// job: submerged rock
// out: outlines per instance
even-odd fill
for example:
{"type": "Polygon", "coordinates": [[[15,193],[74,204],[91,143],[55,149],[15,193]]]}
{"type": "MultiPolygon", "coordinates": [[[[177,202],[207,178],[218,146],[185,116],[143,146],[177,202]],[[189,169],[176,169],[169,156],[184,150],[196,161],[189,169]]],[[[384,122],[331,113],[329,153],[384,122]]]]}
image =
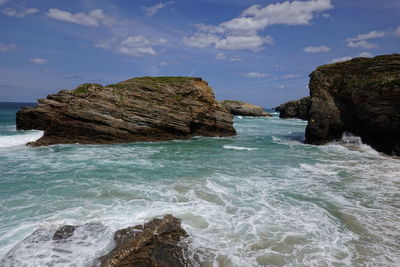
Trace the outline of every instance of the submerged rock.
{"type": "Polygon", "coordinates": [[[185,259],[183,252],[183,248],[178,245],[181,239],[189,236],[181,226],[181,221],[171,215],[167,215],[162,219],[154,219],[146,224],[128,228],[117,231],[114,236],[116,247],[107,255],[101,258],[101,267],[143,266],[167,267],[191,266],[190,262],[185,259]]]}
{"type": "Polygon", "coordinates": [[[275,110],[280,112],[280,113],[279,117],[284,119],[291,118],[296,118],[304,120],[308,120],[309,116],[309,112],[311,104],[311,98],[309,97],[305,97],[298,100],[290,101],[280,105],[280,106],[275,108],[275,110]]]}
{"type": "Polygon", "coordinates": [[[36,146],[71,143],[100,144],[145,141],[159,141],[177,139],[186,139],[196,136],[231,136],[236,134],[233,125],[232,116],[216,100],[212,89],[201,78],[183,77],[141,77],[103,87],[97,84],[84,84],[73,90],[62,90],[58,93],[50,95],[45,99],[39,99],[37,107],[26,107],[17,112],[17,130],[44,130],[43,137],[29,145],[36,146]]]}
{"type": "Polygon", "coordinates": [[[317,68],[310,76],[311,105],[309,122],[306,131],[306,143],[319,145],[335,139],[340,139],[345,131],[361,137],[363,142],[368,144],[379,151],[391,155],[400,155],[400,54],[378,56],[374,58],[356,58],[345,62],[326,65],[317,68]]]}
{"type": "Polygon", "coordinates": [[[261,117],[265,117],[272,116],[267,112],[265,112],[263,108],[260,106],[253,105],[245,102],[230,100],[223,100],[218,102],[229,112],[234,115],[247,116],[261,117]]]}
{"type": "Polygon", "coordinates": [[[52,239],[55,240],[63,240],[67,239],[73,235],[78,226],[67,225],[63,225],[65,226],[60,227],[54,234],[52,239]]]}

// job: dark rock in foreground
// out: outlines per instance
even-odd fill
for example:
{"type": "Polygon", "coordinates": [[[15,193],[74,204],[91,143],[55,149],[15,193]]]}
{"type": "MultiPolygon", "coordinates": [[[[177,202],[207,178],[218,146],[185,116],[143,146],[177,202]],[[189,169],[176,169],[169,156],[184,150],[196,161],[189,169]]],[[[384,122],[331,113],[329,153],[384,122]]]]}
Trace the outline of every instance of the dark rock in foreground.
{"type": "Polygon", "coordinates": [[[379,151],[391,155],[400,155],[400,54],[392,55],[378,56],[374,58],[358,58],[345,62],[321,66],[312,73],[310,83],[311,105],[309,122],[306,131],[306,143],[319,145],[340,138],[345,131],[361,137],[363,142],[368,144],[379,151]]]}
{"type": "Polygon", "coordinates": [[[101,267],[143,266],[166,267],[190,266],[191,265],[184,257],[182,248],[178,244],[181,239],[188,236],[184,229],[181,228],[181,221],[171,215],[167,215],[162,219],[154,219],[146,224],[128,228],[117,231],[114,237],[117,246],[108,254],[101,259],[101,267]]]}
{"type": "Polygon", "coordinates": [[[37,146],[72,143],[95,144],[102,144],[145,141],[159,141],[177,139],[188,139],[194,136],[231,136],[236,134],[233,126],[232,115],[219,105],[215,98],[213,91],[202,78],[180,77],[141,77],[104,87],[97,84],[84,84],[73,90],[62,90],[56,94],[50,95],[45,99],[39,99],[37,107],[27,107],[17,112],[17,130],[44,130],[43,137],[29,145],[37,146]]]}
{"type": "Polygon", "coordinates": [[[290,101],[280,105],[279,107],[275,108],[275,110],[280,112],[280,113],[279,117],[285,119],[292,118],[296,118],[304,120],[308,120],[309,118],[309,112],[311,104],[311,98],[309,97],[305,97],[298,100],[290,101]]]}
{"type": "Polygon", "coordinates": [[[234,115],[247,116],[261,117],[265,117],[272,116],[267,112],[265,112],[263,108],[259,106],[253,105],[245,102],[230,100],[223,100],[218,102],[229,111],[227,112],[229,112],[234,115]]]}

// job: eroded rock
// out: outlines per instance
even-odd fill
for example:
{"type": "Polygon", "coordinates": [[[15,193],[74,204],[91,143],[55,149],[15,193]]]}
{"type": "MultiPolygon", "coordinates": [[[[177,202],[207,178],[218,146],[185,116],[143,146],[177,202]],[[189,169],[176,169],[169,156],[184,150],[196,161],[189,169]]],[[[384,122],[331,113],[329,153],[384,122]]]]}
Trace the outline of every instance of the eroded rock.
{"type": "Polygon", "coordinates": [[[311,98],[309,97],[305,97],[298,100],[290,101],[280,105],[279,107],[275,108],[275,110],[280,112],[280,118],[286,119],[291,118],[296,118],[304,120],[308,120],[309,118],[309,112],[311,104],[311,98]]]}
{"type": "Polygon", "coordinates": [[[391,155],[400,155],[400,54],[389,55],[379,56],[372,58],[356,58],[349,61],[318,67],[310,76],[311,105],[309,122],[306,131],[306,143],[319,145],[340,138],[345,131],[361,137],[363,142],[368,144],[379,151],[391,155]]]}
{"type": "Polygon", "coordinates": [[[33,146],[74,143],[91,144],[102,144],[147,141],[158,141],[178,139],[186,139],[196,136],[231,136],[236,134],[233,125],[232,116],[216,100],[212,89],[201,78],[183,77],[141,77],[103,87],[97,84],[85,84],[78,87],[74,90],[62,90],[58,93],[50,95],[45,99],[39,99],[37,107],[27,107],[17,112],[17,130],[44,130],[43,138],[29,144],[33,146]]]}
{"type": "Polygon", "coordinates": [[[244,102],[231,100],[223,100],[218,102],[229,112],[234,115],[247,116],[261,117],[265,117],[272,116],[267,112],[265,112],[263,108],[260,106],[258,106],[244,102]]]}
{"type": "Polygon", "coordinates": [[[108,254],[101,258],[101,267],[143,266],[166,267],[190,266],[192,265],[184,256],[183,248],[178,244],[181,239],[189,236],[181,226],[181,221],[171,215],[167,215],[162,219],[155,219],[145,224],[120,230],[115,233],[114,239],[116,243],[116,247],[108,254]]]}

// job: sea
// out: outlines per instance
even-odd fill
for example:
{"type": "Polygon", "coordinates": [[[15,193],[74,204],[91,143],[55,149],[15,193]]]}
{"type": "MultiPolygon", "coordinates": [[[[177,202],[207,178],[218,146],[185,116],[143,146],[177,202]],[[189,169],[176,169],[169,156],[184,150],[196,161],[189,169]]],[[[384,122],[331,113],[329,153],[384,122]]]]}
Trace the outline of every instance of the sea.
{"type": "Polygon", "coordinates": [[[42,137],[42,131],[16,131],[15,114],[25,103],[0,103],[0,266],[96,266],[99,257],[109,252],[114,246],[113,235],[116,230],[140,224],[166,214],[171,214],[181,219],[183,228],[191,235],[183,244],[188,247],[187,256],[197,260],[201,266],[400,266],[400,159],[383,155],[361,142],[360,138],[345,133],[342,140],[322,146],[304,145],[304,132],[307,122],[296,119],[281,120],[276,113],[267,118],[234,117],[234,126],[238,133],[236,137],[212,138],[197,137],[190,140],[149,143],[134,143],[110,145],[88,145],[74,144],[32,148],[24,144],[42,137]],[[84,226],[67,242],[56,242],[50,238],[57,228],[67,224],[84,226]]]}

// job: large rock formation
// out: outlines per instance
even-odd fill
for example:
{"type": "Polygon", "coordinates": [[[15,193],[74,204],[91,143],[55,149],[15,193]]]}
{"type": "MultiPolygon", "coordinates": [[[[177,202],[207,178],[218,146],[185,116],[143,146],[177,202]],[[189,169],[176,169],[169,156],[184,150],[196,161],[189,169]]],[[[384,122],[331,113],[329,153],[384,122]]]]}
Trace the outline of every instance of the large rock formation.
{"type": "Polygon", "coordinates": [[[101,259],[101,267],[145,266],[164,267],[170,267],[189,266],[193,265],[189,261],[185,259],[183,252],[183,248],[178,245],[181,239],[188,236],[184,229],[181,228],[181,221],[171,215],[167,215],[162,219],[154,219],[146,224],[120,230],[116,232],[114,238],[116,242],[116,247],[108,254],[101,259]]]}
{"type": "Polygon", "coordinates": [[[309,97],[305,97],[298,100],[290,101],[280,105],[279,107],[275,108],[275,110],[280,112],[280,113],[279,117],[285,119],[292,118],[296,118],[304,120],[308,120],[309,116],[309,112],[311,104],[311,98],[309,97]]]}
{"type": "Polygon", "coordinates": [[[259,106],[253,105],[245,102],[230,100],[223,100],[218,102],[229,111],[231,114],[236,115],[246,116],[263,117],[267,117],[271,115],[267,112],[265,112],[263,108],[259,106]]]}
{"type": "Polygon", "coordinates": [[[157,141],[177,139],[186,139],[196,136],[231,136],[235,134],[231,115],[216,101],[213,91],[202,78],[180,77],[143,77],[129,80],[104,87],[97,84],[84,84],[73,90],[62,90],[56,94],[50,95],[45,99],[39,99],[36,107],[28,107],[21,110],[17,113],[17,130],[28,130],[35,129],[44,131],[43,137],[29,145],[36,146],[72,143],[99,144],[144,141],[157,141]]]}
{"type": "Polygon", "coordinates": [[[306,131],[306,143],[315,144],[321,144],[341,137],[344,132],[349,132],[362,138],[363,142],[369,144],[377,150],[390,155],[400,155],[400,54],[379,56],[373,58],[356,58],[350,61],[322,66],[316,69],[311,75],[310,85],[311,105],[309,122],[306,131]]]}

